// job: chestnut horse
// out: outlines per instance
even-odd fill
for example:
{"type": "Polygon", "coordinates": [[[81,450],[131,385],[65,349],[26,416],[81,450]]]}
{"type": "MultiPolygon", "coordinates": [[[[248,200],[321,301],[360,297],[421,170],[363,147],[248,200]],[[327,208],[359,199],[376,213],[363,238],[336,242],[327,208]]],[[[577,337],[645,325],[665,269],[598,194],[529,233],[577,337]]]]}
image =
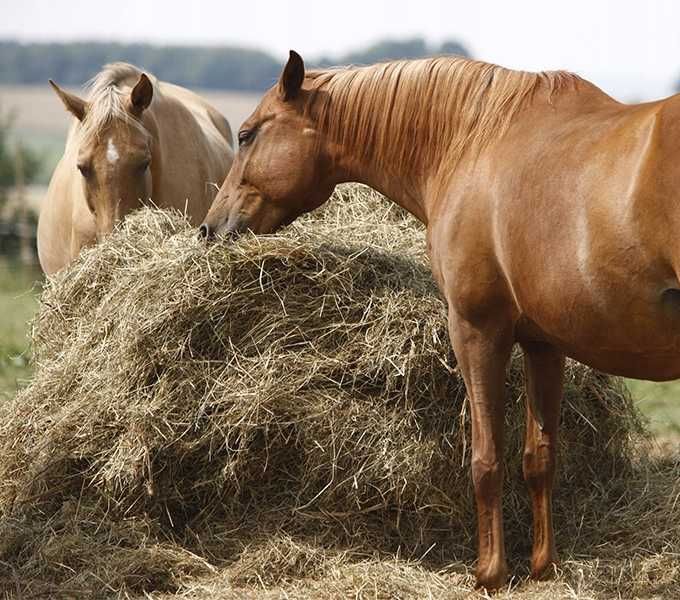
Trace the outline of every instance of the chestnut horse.
{"type": "Polygon", "coordinates": [[[50,83],[68,110],[76,117],[67,137],[65,152],[53,175],[42,207],[38,229],[38,247],[41,266],[48,275],[67,265],[84,247],[110,231],[117,221],[149,199],[158,207],[173,207],[183,211],[197,224],[203,219],[215,195],[217,185],[223,181],[233,160],[232,135],[226,119],[203,99],[186,89],[156,80],[129,64],[117,63],[106,66],[93,80],[88,100],[84,100],[50,83]]]}
{"type": "Polygon", "coordinates": [[[359,181],[379,190],[425,223],[433,274],[448,304],[450,338],[468,391],[472,422],[472,471],[478,515],[479,557],[476,572],[478,585],[491,589],[502,587],[508,576],[501,509],[505,370],[515,342],[523,348],[526,374],[527,420],[523,468],[533,508],[532,576],[549,576],[557,560],[551,515],[552,492],[565,355],[610,374],[664,381],[680,377],[680,243],[673,232],[680,231],[680,97],[634,106],[619,103],[585,80],[565,72],[527,73],[453,57],[393,62],[368,67],[306,72],[300,56],[292,52],[278,84],[268,91],[240,131],[237,157],[199,232],[204,238],[223,232],[270,232],[324,203],[338,182],[359,181]]]}

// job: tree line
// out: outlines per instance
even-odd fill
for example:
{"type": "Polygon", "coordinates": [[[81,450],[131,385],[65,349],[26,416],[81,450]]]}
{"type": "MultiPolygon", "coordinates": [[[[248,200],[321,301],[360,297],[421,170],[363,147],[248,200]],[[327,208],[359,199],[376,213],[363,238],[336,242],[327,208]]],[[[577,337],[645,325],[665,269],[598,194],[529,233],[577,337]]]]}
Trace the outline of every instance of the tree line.
{"type": "MultiPolygon", "coordinates": [[[[0,41],[0,84],[43,84],[50,78],[66,86],[80,86],[96,74],[104,64],[117,61],[129,62],[149,71],[161,79],[194,88],[225,89],[240,91],[264,91],[278,78],[283,63],[281,59],[261,50],[236,47],[169,46],[92,42],[48,43],[22,43],[14,41],[0,41]]],[[[428,45],[424,39],[419,37],[402,40],[384,40],[365,48],[335,57],[306,58],[309,65],[323,67],[341,64],[369,64],[388,59],[417,58],[437,54],[453,54],[469,56],[467,49],[459,42],[452,40],[436,46],[428,45]]]]}
{"type": "Polygon", "coordinates": [[[0,112],[0,211],[6,199],[8,190],[19,183],[17,180],[18,176],[22,179],[21,183],[27,184],[33,182],[38,175],[41,167],[41,158],[32,150],[14,140],[11,134],[13,116],[5,112],[0,112]]]}

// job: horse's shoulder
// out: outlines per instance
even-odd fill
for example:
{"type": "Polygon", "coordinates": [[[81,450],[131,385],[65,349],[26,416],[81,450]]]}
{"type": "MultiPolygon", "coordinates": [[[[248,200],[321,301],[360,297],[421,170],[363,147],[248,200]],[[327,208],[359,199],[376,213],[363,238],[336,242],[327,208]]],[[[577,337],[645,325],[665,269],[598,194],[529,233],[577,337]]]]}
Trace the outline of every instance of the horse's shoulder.
{"type": "Polygon", "coordinates": [[[53,173],[40,209],[37,232],[37,238],[38,252],[41,265],[44,271],[49,274],[56,272],[69,262],[70,258],[69,250],[73,223],[73,204],[75,200],[74,195],[77,191],[74,186],[70,166],[71,161],[69,156],[65,155],[60,159],[53,173]]]}

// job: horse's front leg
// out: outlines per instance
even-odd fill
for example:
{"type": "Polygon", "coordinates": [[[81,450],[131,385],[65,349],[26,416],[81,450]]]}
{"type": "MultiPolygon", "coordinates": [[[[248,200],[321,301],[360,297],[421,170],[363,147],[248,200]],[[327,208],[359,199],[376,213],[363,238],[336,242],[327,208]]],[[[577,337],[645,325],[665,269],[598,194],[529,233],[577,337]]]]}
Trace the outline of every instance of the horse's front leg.
{"type": "Polygon", "coordinates": [[[561,402],[563,387],[564,357],[550,345],[537,343],[522,344],[524,352],[527,399],[527,414],[523,466],[524,476],[528,486],[533,509],[533,547],[531,563],[531,573],[533,578],[542,578],[550,575],[557,561],[552,520],[552,494],[561,402]]]}
{"type": "Polygon", "coordinates": [[[506,371],[513,343],[512,325],[509,319],[498,318],[498,314],[472,322],[450,310],[449,319],[450,335],[454,351],[467,388],[472,420],[472,475],[474,484],[478,517],[478,562],[476,571],[477,586],[493,590],[505,585],[508,575],[504,539],[502,511],[504,410],[505,398],[504,388],[506,371]]]}

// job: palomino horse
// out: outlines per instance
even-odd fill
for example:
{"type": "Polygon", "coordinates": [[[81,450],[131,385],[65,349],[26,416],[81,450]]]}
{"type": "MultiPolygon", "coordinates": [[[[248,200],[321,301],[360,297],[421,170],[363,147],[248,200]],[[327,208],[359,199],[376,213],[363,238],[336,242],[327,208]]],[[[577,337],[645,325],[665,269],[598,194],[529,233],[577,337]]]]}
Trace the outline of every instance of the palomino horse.
{"type": "Polygon", "coordinates": [[[186,89],[156,80],[132,65],[117,63],[106,66],[93,80],[88,100],[84,100],[63,90],[49,81],[67,108],[76,118],[69,132],[65,152],[53,174],[40,216],[38,231],[38,247],[41,267],[49,275],[69,263],[84,246],[111,231],[117,221],[149,199],[158,207],[173,207],[186,212],[192,221],[198,224],[204,218],[217,189],[211,182],[222,182],[229,170],[233,157],[231,130],[225,118],[203,99],[186,89]]]}
{"type": "Polygon", "coordinates": [[[278,84],[268,92],[240,130],[237,157],[200,230],[202,236],[241,231],[269,232],[322,204],[339,182],[359,181],[376,188],[425,223],[433,274],[448,304],[450,337],[467,388],[472,416],[472,471],[478,514],[479,555],[477,585],[492,589],[503,585],[507,577],[501,502],[505,371],[514,343],[523,347],[526,372],[527,420],[523,468],[534,512],[532,573],[535,578],[550,574],[557,559],[552,524],[551,503],[565,355],[612,374],[662,381],[680,377],[680,246],[672,233],[680,230],[680,97],[634,106],[620,104],[589,83],[567,72],[526,73],[453,57],[387,63],[369,67],[307,72],[299,55],[292,52],[278,84]]]}

